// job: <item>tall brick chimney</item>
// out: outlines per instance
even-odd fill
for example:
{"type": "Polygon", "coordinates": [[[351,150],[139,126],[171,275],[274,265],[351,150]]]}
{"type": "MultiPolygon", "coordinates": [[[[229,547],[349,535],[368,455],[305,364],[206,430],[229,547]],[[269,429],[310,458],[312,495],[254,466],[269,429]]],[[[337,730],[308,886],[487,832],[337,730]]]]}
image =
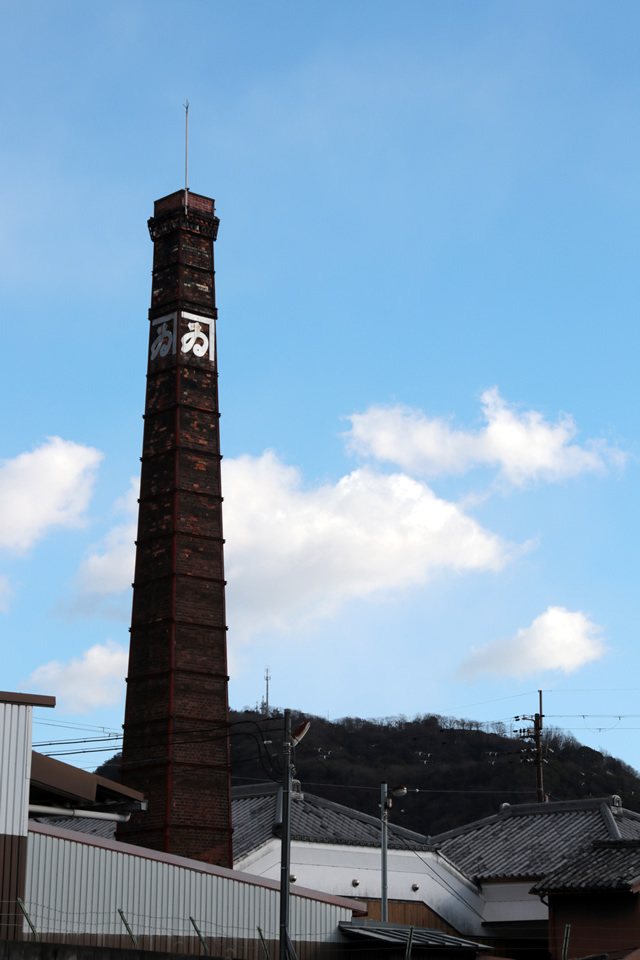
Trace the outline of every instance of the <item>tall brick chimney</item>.
{"type": "Polygon", "coordinates": [[[216,343],[216,317],[213,246],[219,225],[212,199],[181,190],[156,202],[149,227],[154,249],[147,383],[135,574],[121,782],[145,793],[149,810],[118,826],[119,840],[228,867],[232,865],[226,640],[216,343]]]}

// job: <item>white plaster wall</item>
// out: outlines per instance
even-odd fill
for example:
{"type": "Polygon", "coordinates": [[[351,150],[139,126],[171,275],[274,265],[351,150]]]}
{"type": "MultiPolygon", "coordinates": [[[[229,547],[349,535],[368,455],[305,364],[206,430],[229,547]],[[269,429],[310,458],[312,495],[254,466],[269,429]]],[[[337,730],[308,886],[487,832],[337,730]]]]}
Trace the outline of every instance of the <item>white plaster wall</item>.
{"type": "Polygon", "coordinates": [[[525,921],[548,920],[548,908],[537,895],[533,895],[528,892],[535,881],[530,880],[521,882],[489,882],[481,884],[481,893],[485,901],[484,918],[485,922],[525,921]]]}
{"type": "MultiPolygon", "coordinates": [[[[437,853],[404,851],[389,850],[388,855],[388,896],[390,900],[412,901],[425,903],[463,934],[482,935],[484,902],[477,887],[456,870],[446,859],[437,853]],[[418,885],[418,891],[411,890],[413,883],[418,885]]],[[[376,848],[293,841],[291,848],[291,873],[296,875],[296,884],[334,895],[367,899],[379,899],[381,895],[381,852],[376,848]]],[[[235,869],[276,880],[280,877],[280,841],[274,838],[262,847],[235,863],[235,869]]]]}

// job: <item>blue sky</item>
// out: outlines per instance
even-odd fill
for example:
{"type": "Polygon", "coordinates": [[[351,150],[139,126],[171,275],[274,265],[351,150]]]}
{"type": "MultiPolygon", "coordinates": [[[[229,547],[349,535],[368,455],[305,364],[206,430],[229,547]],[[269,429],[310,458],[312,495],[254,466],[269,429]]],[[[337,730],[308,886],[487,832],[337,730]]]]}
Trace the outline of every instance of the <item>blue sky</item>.
{"type": "MultiPolygon", "coordinates": [[[[330,716],[441,713],[493,721],[536,710],[538,688],[544,689],[547,721],[638,766],[638,620],[637,263],[640,210],[639,72],[640,9],[635,3],[555,2],[271,2],[46,2],[1,3],[0,281],[5,311],[5,361],[0,391],[5,412],[0,464],[0,602],[4,641],[4,688],[57,694],[56,722],[118,729],[122,721],[136,482],[141,448],[152,249],[146,226],[155,200],[183,186],[184,100],[190,100],[190,187],[216,199],[221,225],[216,250],[232,707],[257,703],[269,664],[272,702],[330,716]]],[[[36,740],[56,731],[38,724],[36,740]]]]}

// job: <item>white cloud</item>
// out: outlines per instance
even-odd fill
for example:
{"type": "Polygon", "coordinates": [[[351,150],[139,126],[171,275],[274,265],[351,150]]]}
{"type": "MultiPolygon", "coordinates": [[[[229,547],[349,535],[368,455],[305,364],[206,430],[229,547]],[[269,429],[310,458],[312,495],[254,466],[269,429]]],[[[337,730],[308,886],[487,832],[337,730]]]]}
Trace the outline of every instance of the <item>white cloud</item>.
{"type": "Polygon", "coordinates": [[[13,594],[13,589],[10,583],[9,578],[5,575],[0,575],[0,613],[8,614],[9,601],[13,594]]]}
{"type": "Polygon", "coordinates": [[[606,649],[601,636],[601,628],[592,622],[589,617],[580,611],[572,612],[562,607],[550,607],[525,628],[520,628],[513,637],[495,641],[479,649],[474,650],[459,668],[459,677],[470,678],[486,673],[520,678],[546,671],[557,670],[569,673],[603,656],[606,649]]]}
{"type": "MultiPolygon", "coordinates": [[[[516,552],[508,543],[480,526],[457,505],[438,498],[424,483],[402,474],[380,475],[367,468],[355,471],[335,483],[305,490],[298,469],[284,465],[272,451],[257,457],[243,456],[223,461],[228,617],[235,639],[268,629],[287,630],[303,622],[333,615],[347,599],[424,584],[436,571],[500,570],[516,552]]],[[[134,571],[138,480],[132,479],[129,493],[118,502],[121,510],[130,514],[129,520],[113,527],[82,564],[77,575],[78,594],[70,611],[85,614],[105,613],[125,620],[130,613],[129,590],[134,571]],[[127,594],[117,602],[113,596],[127,594]]]]}
{"type": "Polygon", "coordinates": [[[98,450],[56,437],[50,437],[39,448],[0,463],[0,546],[16,550],[26,550],[53,527],[77,527],[82,525],[82,516],[90,500],[97,467],[103,456],[98,450]]]}
{"type": "Polygon", "coordinates": [[[129,587],[133,579],[135,559],[135,545],[137,518],[137,499],[139,495],[140,478],[131,478],[130,487],[126,494],[115,502],[115,510],[127,517],[126,521],[112,527],[106,535],[101,543],[93,547],[85,561],[81,564],[77,578],[78,587],[82,595],[101,597],[122,591],[129,587]]]}
{"type": "Polygon", "coordinates": [[[545,420],[542,414],[534,410],[521,411],[505,402],[495,387],[482,393],[481,402],[486,426],[477,431],[453,430],[449,421],[439,418],[429,418],[421,411],[401,406],[388,407],[373,406],[363,413],[350,415],[351,429],[345,435],[349,449],[361,455],[396,464],[411,473],[420,475],[459,474],[481,465],[496,466],[507,481],[519,486],[536,479],[557,481],[586,472],[603,470],[609,460],[619,464],[624,463],[624,453],[600,440],[589,440],[584,447],[572,442],[577,432],[573,418],[562,414],[554,424],[545,420]]]}
{"type": "Polygon", "coordinates": [[[258,457],[242,456],[224,463],[226,561],[229,584],[229,619],[232,636],[243,638],[252,632],[272,628],[288,630],[305,621],[333,615],[347,599],[424,584],[434,573],[444,570],[459,572],[501,569],[513,554],[508,544],[486,530],[454,504],[438,498],[428,486],[403,474],[382,475],[363,467],[333,483],[305,490],[298,470],[283,464],[272,451],[258,457]]]}
{"type": "Polygon", "coordinates": [[[80,658],[72,658],[68,663],[55,660],[36,668],[27,681],[29,688],[41,690],[47,694],[56,696],[59,709],[64,713],[86,714],[97,708],[118,704],[124,697],[128,658],[128,650],[108,639],[105,644],[96,644],[84,652],[80,658]]]}

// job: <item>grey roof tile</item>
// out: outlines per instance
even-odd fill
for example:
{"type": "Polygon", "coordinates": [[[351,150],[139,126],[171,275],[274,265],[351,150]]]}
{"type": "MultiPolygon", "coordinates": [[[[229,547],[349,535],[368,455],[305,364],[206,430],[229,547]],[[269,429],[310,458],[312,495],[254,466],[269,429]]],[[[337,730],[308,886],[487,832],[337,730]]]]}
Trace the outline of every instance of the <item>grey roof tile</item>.
{"type": "Polygon", "coordinates": [[[620,838],[624,840],[633,840],[640,839],[640,814],[625,809],[623,817],[617,818],[620,835],[620,838]]]}
{"type": "MultiPolygon", "coordinates": [[[[291,807],[291,839],[300,841],[376,847],[380,846],[380,819],[311,794],[293,792],[291,807]]],[[[232,792],[233,839],[234,859],[238,860],[274,836],[278,836],[281,823],[281,802],[277,785],[266,784],[261,788],[258,784],[248,788],[235,788],[232,792]]],[[[388,845],[390,849],[428,849],[428,837],[390,823],[388,835],[388,845]]]]}
{"type": "Polygon", "coordinates": [[[631,891],[640,880],[640,840],[630,841],[610,841],[592,844],[589,849],[546,876],[533,887],[531,892],[540,894],[552,892],[631,891]]]}
{"type": "Polygon", "coordinates": [[[277,798],[277,794],[234,798],[232,802],[232,811],[233,833],[232,837],[234,860],[240,859],[273,837],[277,798]]]}
{"type": "Polygon", "coordinates": [[[618,806],[617,797],[582,801],[506,806],[499,814],[433,837],[432,844],[474,880],[514,878],[539,878],[560,867],[569,859],[584,850],[597,840],[604,841],[630,834],[640,837],[640,818],[618,806]]]}
{"type": "MultiPolygon", "coordinates": [[[[465,874],[475,880],[514,878],[535,880],[562,871],[576,856],[590,850],[594,841],[640,840],[640,815],[622,808],[612,797],[584,801],[506,806],[499,814],[465,825],[431,838],[395,825],[389,825],[389,849],[438,849],[465,874]]],[[[380,846],[380,819],[307,793],[292,796],[292,840],[374,847],[380,846]]],[[[281,814],[278,783],[234,789],[232,802],[234,859],[237,861],[279,834],[281,814]]],[[[116,823],[105,821],[37,817],[41,821],[104,838],[114,838],[116,823]]]]}
{"type": "MultiPolygon", "coordinates": [[[[306,841],[379,847],[381,840],[381,827],[379,818],[373,817],[313,795],[305,794],[303,799],[293,799],[292,804],[292,838],[306,841]]],[[[388,834],[388,849],[426,849],[429,843],[426,836],[389,823],[388,834]]]]}

